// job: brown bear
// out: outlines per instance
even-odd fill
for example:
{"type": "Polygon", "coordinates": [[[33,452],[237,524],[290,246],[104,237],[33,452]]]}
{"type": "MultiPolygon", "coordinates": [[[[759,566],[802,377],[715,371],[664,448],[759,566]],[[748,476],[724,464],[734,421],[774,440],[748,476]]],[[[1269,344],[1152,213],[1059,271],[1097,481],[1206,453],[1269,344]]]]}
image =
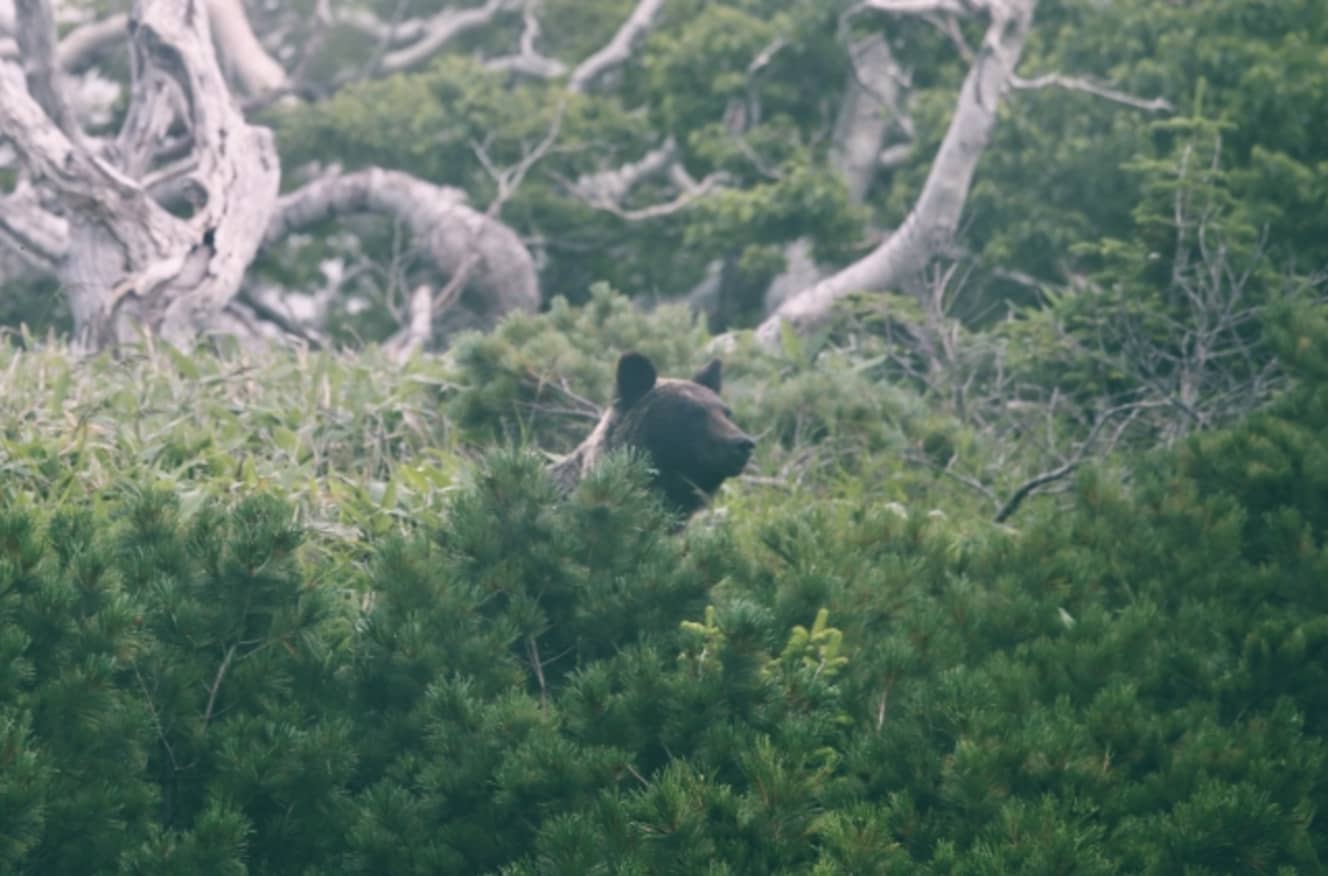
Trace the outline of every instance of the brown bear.
{"type": "Polygon", "coordinates": [[[615,399],[590,435],[569,455],[552,466],[550,472],[561,490],[568,493],[607,452],[629,447],[645,454],[654,472],[653,485],[669,508],[685,519],[707,504],[725,480],[742,472],[750,457],[756,442],[733,422],[732,413],[720,397],[722,362],[714,359],[689,380],[658,377],[652,361],[638,352],[623,353],[618,362],[615,399]]]}

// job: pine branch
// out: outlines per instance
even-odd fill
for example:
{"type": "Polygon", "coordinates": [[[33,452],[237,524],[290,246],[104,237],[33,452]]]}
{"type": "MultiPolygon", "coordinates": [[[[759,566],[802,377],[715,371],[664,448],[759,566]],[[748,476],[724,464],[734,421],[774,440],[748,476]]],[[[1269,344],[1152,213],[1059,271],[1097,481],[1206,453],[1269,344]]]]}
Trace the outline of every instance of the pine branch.
{"type": "Polygon", "coordinates": [[[204,730],[207,728],[213,716],[216,698],[225,675],[236,653],[236,645],[231,645],[227,650],[210,689],[208,699],[202,721],[204,730]]]}
{"type": "Polygon", "coordinates": [[[158,711],[136,663],[132,665],[134,674],[142,693],[159,740],[167,754],[174,771],[179,772],[181,768],[176,758],[172,747],[168,739],[158,711]]]}
{"type": "Polygon", "coordinates": [[[540,691],[540,701],[541,709],[547,708],[547,686],[542,663],[534,635],[528,635],[527,642],[529,660],[538,682],[540,691]]]}

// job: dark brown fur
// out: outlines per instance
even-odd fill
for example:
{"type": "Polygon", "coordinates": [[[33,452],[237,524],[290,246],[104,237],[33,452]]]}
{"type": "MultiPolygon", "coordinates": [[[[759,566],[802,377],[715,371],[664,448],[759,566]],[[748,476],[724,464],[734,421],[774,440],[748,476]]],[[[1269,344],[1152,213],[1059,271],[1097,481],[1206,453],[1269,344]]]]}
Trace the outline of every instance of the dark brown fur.
{"type": "Polygon", "coordinates": [[[618,361],[616,398],[590,435],[574,451],[550,469],[562,490],[569,492],[605,453],[630,447],[646,454],[655,473],[653,483],[668,507],[685,517],[705,506],[726,479],[743,471],[756,442],[735,424],[730,411],[719,396],[722,364],[715,359],[689,380],[658,378],[650,360],[638,353],[626,353],[618,361]]]}

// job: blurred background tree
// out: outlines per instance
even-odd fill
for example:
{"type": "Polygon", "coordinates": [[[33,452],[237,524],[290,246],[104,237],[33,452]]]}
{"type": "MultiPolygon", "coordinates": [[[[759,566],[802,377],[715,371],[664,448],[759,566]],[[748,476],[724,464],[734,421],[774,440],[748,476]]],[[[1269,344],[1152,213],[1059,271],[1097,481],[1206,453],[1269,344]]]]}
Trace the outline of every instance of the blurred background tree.
{"type": "MultiPolygon", "coordinates": [[[[784,320],[805,333],[824,326],[845,294],[892,291],[928,303],[938,275],[955,268],[945,313],[977,329],[1101,280],[1093,249],[1105,239],[1142,241],[1157,226],[1138,214],[1149,162],[1176,160],[1189,141],[1158,121],[1181,115],[1217,125],[1206,155],[1256,236],[1271,269],[1305,276],[1325,265],[1323,105],[1327,101],[1322,7],[1316,2],[1075,3],[1025,0],[987,3],[560,0],[433,4],[293,2],[261,5],[209,0],[208,28],[176,44],[193,66],[187,75],[157,67],[140,28],[129,38],[127,16],[166,32],[183,7],[178,2],[79,4],[41,1],[0,10],[0,59],[10,111],[0,124],[5,322],[72,331],[95,347],[145,324],[187,343],[200,332],[288,338],[341,346],[377,342],[401,353],[443,345],[458,328],[487,326],[508,309],[538,309],[559,295],[579,303],[600,280],[642,304],[684,299],[718,330],[751,327],[770,345],[784,320]],[[221,170],[211,121],[168,102],[172,91],[254,133],[256,153],[281,173],[241,199],[221,170]],[[82,158],[80,180],[52,177],[52,131],[82,158]],[[130,195],[102,189],[99,161],[131,180],[130,195]]],[[[1147,252],[1165,274],[1172,253],[1147,252]]]]}

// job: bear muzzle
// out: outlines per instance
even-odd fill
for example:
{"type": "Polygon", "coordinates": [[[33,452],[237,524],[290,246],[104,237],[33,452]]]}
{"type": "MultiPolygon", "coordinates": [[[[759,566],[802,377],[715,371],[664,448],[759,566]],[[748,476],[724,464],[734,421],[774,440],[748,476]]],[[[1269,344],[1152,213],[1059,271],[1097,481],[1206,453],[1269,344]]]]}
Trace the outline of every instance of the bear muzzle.
{"type": "Polygon", "coordinates": [[[748,463],[756,445],[755,440],[744,433],[740,433],[727,441],[726,458],[730,477],[741,473],[748,463]]]}

